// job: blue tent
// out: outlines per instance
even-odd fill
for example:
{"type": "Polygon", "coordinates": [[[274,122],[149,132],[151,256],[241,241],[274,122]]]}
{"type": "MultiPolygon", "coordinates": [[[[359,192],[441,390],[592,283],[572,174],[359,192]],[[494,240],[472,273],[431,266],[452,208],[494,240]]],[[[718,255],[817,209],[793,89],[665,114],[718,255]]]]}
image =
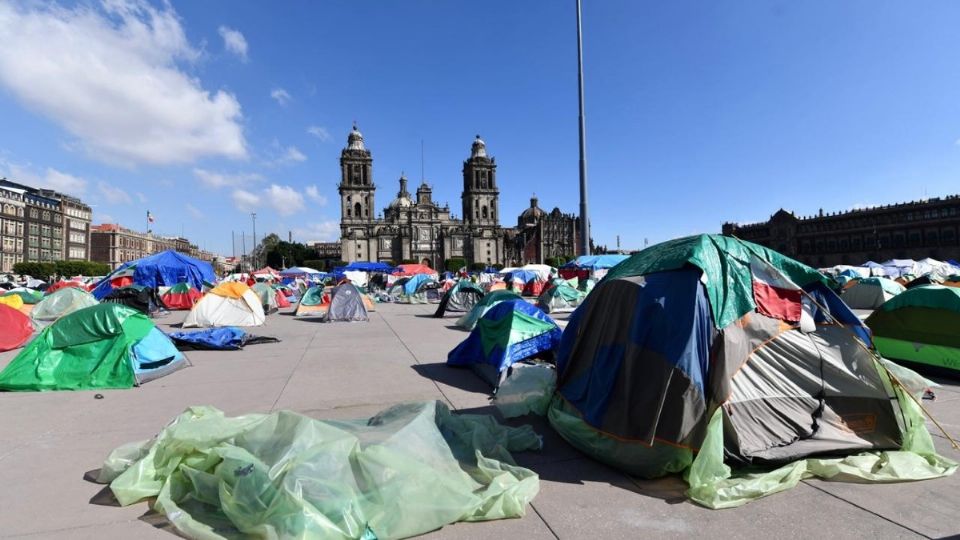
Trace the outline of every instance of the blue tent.
{"type": "Polygon", "coordinates": [[[422,284],[433,281],[433,279],[428,274],[417,274],[410,277],[403,285],[405,295],[412,295],[416,293],[422,284]]]}
{"type": "Polygon", "coordinates": [[[386,263],[380,262],[354,261],[345,267],[339,268],[337,270],[346,271],[354,271],[375,272],[392,273],[395,269],[386,263]]]}
{"type": "Polygon", "coordinates": [[[562,268],[584,268],[593,270],[598,269],[610,269],[629,257],[628,255],[610,254],[608,255],[587,255],[581,256],[563,265],[562,268]]]}
{"type": "Polygon", "coordinates": [[[172,250],[168,250],[134,261],[124,263],[99,283],[92,293],[99,301],[107,296],[114,288],[111,282],[115,277],[132,274],[133,284],[155,289],[159,287],[171,287],[184,281],[198,290],[203,290],[204,281],[215,282],[216,278],[211,264],[172,250]]]}
{"type": "Polygon", "coordinates": [[[519,269],[504,274],[504,279],[507,281],[519,281],[525,284],[532,281],[536,281],[539,279],[539,275],[535,272],[519,269]]]}
{"type": "Polygon", "coordinates": [[[454,366],[470,366],[495,387],[507,376],[508,369],[512,364],[534,356],[540,353],[556,349],[560,344],[561,330],[553,320],[541,310],[522,299],[514,299],[501,302],[486,312],[471,332],[469,336],[448,354],[447,364],[454,366]]]}
{"type": "Polygon", "coordinates": [[[305,267],[291,267],[279,272],[280,276],[286,278],[309,278],[322,275],[323,273],[311,268],[305,267]]]}

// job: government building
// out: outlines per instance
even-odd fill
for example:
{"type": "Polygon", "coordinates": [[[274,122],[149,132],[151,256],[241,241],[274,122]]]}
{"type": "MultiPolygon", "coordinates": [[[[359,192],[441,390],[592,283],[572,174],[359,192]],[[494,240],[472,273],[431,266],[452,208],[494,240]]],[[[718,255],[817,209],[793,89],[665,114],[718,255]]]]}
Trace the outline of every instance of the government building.
{"type": "Polygon", "coordinates": [[[880,262],[891,259],[921,259],[929,257],[939,260],[960,260],[960,195],[942,197],[841,212],[825,213],[821,210],[814,216],[801,217],[781,208],[766,222],[750,224],[723,223],[722,233],[763,245],[814,267],[826,267],[841,264],[859,264],[869,261],[880,262]]]}
{"type": "Polygon", "coordinates": [[[461,198],[461,219],[454,219],[448,206],[441,206],[433,200],[432,188],[424,180],[411,195],[407,178],[401,174],[395,198],[383,209],[383,218],[376,218],[376,185],[373,179],[371,151],[365,147],[363,136],[354,124],[340,158],[341,178],[338,188],[341,202],[341,256],[344,261],[391,261],[395,263],[410,260],[427,263],[433,268],[442,268],[446,259],[463,258],[469,263],[506,264],[506,232],[499,224],[499,190],[497,182],[495,158],[488,156],[484,141],[478,135],[472,143],[470,157],[463,162],[463,186],[461,198]]]}

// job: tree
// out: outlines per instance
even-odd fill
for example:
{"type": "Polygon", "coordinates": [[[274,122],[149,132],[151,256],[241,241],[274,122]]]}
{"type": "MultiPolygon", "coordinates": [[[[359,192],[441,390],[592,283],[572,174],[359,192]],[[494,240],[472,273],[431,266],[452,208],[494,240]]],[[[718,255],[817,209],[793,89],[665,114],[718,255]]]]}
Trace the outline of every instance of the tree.
{"type": "Polygon", "coordinates": [[[471,263],[469,267],[470,271],[482,271],[488,266],[484,263],[480,262],[473,262],[475,263],[471,263]]]}
{"type": "Polygon", "coordinates": [[[14,274],[27,275],[37,279],[47,280],[56,273],[56,267],[54,263],[24,262],[19,262],[14,264],[13,269],[14,274]]]}
{"type": "Polygon", "coordinates": [[[269,233],[262,238],[258,245],[253,248],[251,255],[253,259],[258,264],[263,264],[266,259],[266,254],[270,252],[281,240],[279,236],[275,233],[269,233]]]}
{"type": "Polygon", "coordinates": [[[462,258],[450,258],[445,261],[444,266],[447,271],[453,272],[457,272],[462,268],[467,266],[466,259],[462,258]]]}

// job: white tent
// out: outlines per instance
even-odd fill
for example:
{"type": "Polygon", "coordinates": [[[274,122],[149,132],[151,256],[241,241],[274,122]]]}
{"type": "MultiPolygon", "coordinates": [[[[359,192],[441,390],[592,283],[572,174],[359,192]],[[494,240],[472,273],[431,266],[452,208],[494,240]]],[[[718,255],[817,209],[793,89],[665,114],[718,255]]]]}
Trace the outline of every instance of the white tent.
{"type": "Polygon", "coordinates": [[[265,323],[266,317],[259,296],[243,283],[229,283],[218,286],[206,294],[193,307],[183,323],[184,328],[192,327],[259,326],[265,323]]]}

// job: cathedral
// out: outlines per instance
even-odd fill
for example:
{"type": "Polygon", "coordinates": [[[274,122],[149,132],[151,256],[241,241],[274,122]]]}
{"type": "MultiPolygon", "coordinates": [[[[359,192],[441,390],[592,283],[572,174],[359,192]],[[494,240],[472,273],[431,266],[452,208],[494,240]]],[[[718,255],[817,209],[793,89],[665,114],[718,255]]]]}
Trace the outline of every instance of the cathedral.
{"type": "Polygon", "coordinates": [[[463,258],[468,263],[505,264],[506,234],[499,224],[499,189],[497,185],[495,159],[487,155],[485,143],[478,135],[473,142],[470,156],[463,164],[462,219],[453,219],[448,205],[441,206],[432,200],[432,189],[424,180],[413,197],[409,194],[406,176],[400,175],[397,195],[383,210],[383,218],[376,217],[376,185],[373,180],[371,151],[365,147],[363,136],[354,124],[340,157],[341,179],[338,187],[341,203],[341,253],[344,261],[391,261],[395,264],[405,261],[417,261],[442,270],[446,259],[463,258]]]}

